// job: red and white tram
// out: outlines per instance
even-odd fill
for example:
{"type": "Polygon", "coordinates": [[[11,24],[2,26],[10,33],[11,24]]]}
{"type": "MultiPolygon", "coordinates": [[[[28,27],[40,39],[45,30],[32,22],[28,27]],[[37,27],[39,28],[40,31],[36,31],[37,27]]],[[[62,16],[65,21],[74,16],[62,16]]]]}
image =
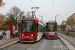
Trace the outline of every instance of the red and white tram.
{"type": "Polygon", "coordinates": [[[21,30],[20,37],[20,41],[23,42],[35,42],[41,40],[44,36],[44,27],[45,27],[44,23],[40,21],[37,19],[22,19],[21,30]]]}

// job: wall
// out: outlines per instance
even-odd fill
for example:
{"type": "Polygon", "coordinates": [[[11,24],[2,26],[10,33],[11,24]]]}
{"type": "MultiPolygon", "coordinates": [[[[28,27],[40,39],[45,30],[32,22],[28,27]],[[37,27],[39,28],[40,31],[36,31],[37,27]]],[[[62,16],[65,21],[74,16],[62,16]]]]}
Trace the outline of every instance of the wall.
{"type": "Polygon", "coordinates": [[[75,32],[68,32],[68,35],[66,31],[59,31],[59,32],[70,36],[75,37],[75,32]]]}

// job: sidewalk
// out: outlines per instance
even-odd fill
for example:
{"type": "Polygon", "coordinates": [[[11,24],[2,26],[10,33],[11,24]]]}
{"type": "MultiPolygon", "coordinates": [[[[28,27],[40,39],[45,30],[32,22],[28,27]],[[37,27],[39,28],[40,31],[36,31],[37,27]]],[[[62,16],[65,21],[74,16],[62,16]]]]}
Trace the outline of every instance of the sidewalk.
{"type": "Polygon", "coordinates": [[[62,33],[59,33],[59,36],[63,37],[63,38],[69,42],[69,43],[75,47],[75,37],[70,36],[62,33]]]}
{"type": "Polygon", "coordinates": [[[8,43],[12,42],[16,40],[19,40],[19,37],[15,37],[17,38],[14,38],[6,40],[7,39],[0,40],[0,46],[2,46],[8,43]]]}

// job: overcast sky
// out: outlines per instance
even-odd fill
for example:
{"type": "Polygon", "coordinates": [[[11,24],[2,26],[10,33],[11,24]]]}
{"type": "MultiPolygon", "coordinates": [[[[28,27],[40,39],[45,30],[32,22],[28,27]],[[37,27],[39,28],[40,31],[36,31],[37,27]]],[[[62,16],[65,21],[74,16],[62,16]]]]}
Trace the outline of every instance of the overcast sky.
{"type": "MultiPolygon", "coordinates": [[[[0,13],[3,14],[7,14],[5,13],[9,12],[10,9],[14,6],[16,6],[26,13],[28,11],[32,11],[31,8],[31,7],[35,7],[34,6],[33,4],[34,2],[35,6],[39,7],[40,8],[36,11],[36,15],[42,15],[43,17],[44,22],[52,20],[55,20],[55,16],[59,14],[61,15],[57,16],[57,20],[58,24],[61,24],[62,20],[65,20],[74,13],[75,13],[75,0],[32,0],[33,2],[33,3],[32,4],[31,0],[4,0],[2,1],[6,3],[3,7],[0,7],[0,13]],[[53,4],[52,5],[52,3],[53,3],[53,4]]],[[[38,18],[40,18],[39,16],[38,18]]]]}

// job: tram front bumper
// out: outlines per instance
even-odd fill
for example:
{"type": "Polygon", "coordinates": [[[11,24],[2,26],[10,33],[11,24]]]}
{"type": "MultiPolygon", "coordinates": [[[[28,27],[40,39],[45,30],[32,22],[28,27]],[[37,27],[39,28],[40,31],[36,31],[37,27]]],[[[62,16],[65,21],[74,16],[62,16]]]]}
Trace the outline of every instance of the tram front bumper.
{"type": "Polygon", "coordinates": [[[46,35],[47,38],[52,38],[50,37],[54,38],[57,38],[57,35],[46,35]]]}
{"type": "Polygon", "coordinates": [[[35,37],[21,37],[20,40],[23,41],[35,41],[35,37]]]}

